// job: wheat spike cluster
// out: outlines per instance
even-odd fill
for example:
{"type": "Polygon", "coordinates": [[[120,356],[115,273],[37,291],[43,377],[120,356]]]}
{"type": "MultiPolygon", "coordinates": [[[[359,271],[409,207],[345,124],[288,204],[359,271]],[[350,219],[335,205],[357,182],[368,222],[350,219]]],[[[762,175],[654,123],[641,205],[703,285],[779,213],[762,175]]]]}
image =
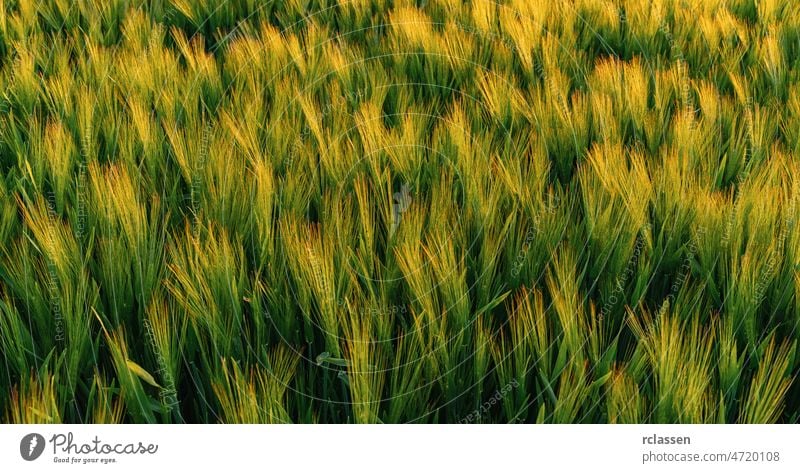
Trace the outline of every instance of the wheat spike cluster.
{"type": "Polygon", "coordinates": [[[7,423],[795,423],[800,421],[800,332],[800,10],[792,0],[263,0],[0,0],[0,419],[7,423]]]}

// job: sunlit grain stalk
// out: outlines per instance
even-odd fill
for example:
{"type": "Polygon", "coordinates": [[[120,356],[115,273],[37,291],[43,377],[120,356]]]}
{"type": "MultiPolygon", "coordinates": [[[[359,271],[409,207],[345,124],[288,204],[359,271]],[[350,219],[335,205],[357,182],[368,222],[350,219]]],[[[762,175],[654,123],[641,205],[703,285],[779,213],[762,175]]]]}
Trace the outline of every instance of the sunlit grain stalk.
{"type": "MultiPolygon", "coordinates": [[[[732,234],[732,228],[735,220],[740,211],[741,202],[740,195],[742,191],[742,187],[753,168],[750,166],[746,166],[744,172],[737,175],[736,184],[733,194],[733,206],[729,214],[721,240],[722,246],[728,246],[732,234]]],[[[752,153],[751,144],[746,144],[745,151],[744,162],[747,164],[752,153]]],[[[748,132],[752,137],[752,118],[747,121],[748,132]]],[[[750,110],[752,106],[752,98],[748,97],[747,101],[746,110],[750,110]]],[[[745,113],[750,113],[746,111],[745,113]]]]}
{"type": "MultiPolygon", "coordinates": [[[[50,295],[50,305],[55,326],[55,340],[61,342],[65,342],[64,320],[61,305],[60,285],[55,262],[52,258],[45,255],[47,261],[47,265],[49,278],[47,287],[50,295]]],[[[49,192],[46,200],[47,210],[47,215],[50,222],[50,230],[49,234],[51,239],[50,243],[51,248],[55,248],[57,244],[55,239],[56,231],[55,226],[59,218],[56,212],[55,197],[55,193],[49,192]]]]}
{"type": "Polygon", "coordinates": [[[76,207],[77,205],[76,239],[81,242],[85,233],[86,221],[88,216],[87,203],[87,162],[90,157],[92,128],[88,127],[82,135],[80,149],[81,159],[78,164],[78,175],[76,187],[76,207]]]}
{"type": "Polygon", "coordinates": [[[159,390],[159,397],[162,404],[168,412],[176,408],[179,404],[177,397],[177,393],[172,375],[167,363],[157,346],[153,329],[148,320],[144,320],[143,323],[145,330],[146,339],[150,348],[155,355],[157,363],[159,367],[154,373],[161,375],[165,379],[164,383],[164,387],[159,390]]]}
{"type": "Polygon", "coordinates": [[[198,196],[201,191],[201,186],[204,179],[205,166],[209,150],[209,142],[213,124],[209,123],[203,129],[199,153],[193,169],[191,187],[190,192],[192,209],[195,219],[195,237],[199,236],[200,229],[199,202],[198,196]]]}
{"type": "MultiPolygon", "coordinates": [[[[481,39],[494,43],[502,44],[511,51],[512,51],[522,54],[519,50],[514,42],[502,35],[487,30],[483,30],[473,25],[457,20],[454,23],[457,29],[468,34],[476,36],[481,39]]],[[[444,26],[442,23],[433,23],[439,26],[444,26]]]]}
{"type": "Polygon", "coordinates": [[[681,85],[681,98],[683,106],[686,110],[694,114],[696,108],[692,101],[691,97],[689,73],[685,58],[683,52],[676,42],[666,21],[662,21],[659,29],[665,36],[667,40],[671,54],[677,64],[680,76],[684,79],[681,85]]]}
{"type": "Polygon", "coordinates": [[[534,215],[531,224],[525,234],[522,247],[514,259],[512,265],[510,275],[516,278],[519,274],[530,249],[530,246],[539,232],[539,228],[542,214],[551,214],[557,211],[561,199],[556,195],[552,201],[546,202],[544,212],[537,211],[534,215]]]}
{"type": "Polygon", "coordinates": [[[794,230],[795,216],[797,196],[792,196],[790,204],[788,208],[784,219],[783,226],[778,238],[777,243],[771,251],[764,270],[756,286],[754,296],[753,305],[757,307],[761,304],[764,298],[765,292],[774,274],[776,267],[779,263],[779,258],[781,258],[785,249],[785,242],[790,231],[794,230]]]}

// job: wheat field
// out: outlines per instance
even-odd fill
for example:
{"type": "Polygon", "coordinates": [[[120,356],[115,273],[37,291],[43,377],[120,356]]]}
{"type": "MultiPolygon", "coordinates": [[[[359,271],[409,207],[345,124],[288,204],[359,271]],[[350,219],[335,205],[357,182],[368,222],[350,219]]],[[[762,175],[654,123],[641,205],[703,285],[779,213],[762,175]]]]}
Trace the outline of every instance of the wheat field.
{"type": "Polygon", "coordinates": [[[7,423],[770,423],[800,421],[797,342],[800,317],[800,234],[795,227],[800,197],[800,13],[791,0],[472,0],[0,0],[0,419],[7,423]]]}

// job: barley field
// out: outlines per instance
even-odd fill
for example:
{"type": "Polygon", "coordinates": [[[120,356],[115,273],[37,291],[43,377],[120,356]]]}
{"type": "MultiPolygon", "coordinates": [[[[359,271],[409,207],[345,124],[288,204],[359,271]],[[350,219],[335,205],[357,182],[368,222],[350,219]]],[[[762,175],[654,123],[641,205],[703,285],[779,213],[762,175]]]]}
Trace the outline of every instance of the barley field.
{"type": "Polygon", "coordinates": [[[800,12],[792,0],[136,0],[0,0],[0,420],[11,423],[794,423],[800,420],[798,328],[800,317],[800,84],[800,12]]]}

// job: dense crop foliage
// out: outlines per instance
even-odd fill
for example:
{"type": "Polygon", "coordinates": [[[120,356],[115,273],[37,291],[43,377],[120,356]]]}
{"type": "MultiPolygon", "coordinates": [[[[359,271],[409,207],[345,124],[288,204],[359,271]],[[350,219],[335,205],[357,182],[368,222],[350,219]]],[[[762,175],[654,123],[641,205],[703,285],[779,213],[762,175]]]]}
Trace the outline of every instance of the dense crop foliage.
{"type": "Polygon", "coordinates": [[[800,318],[800,233],[796,229],[800,191],[800,12],[790,0],[502,0],[221,0],[0,0],[0,419],[16,422],[795,422],[800,415],[797,344],[800,318]]]}

